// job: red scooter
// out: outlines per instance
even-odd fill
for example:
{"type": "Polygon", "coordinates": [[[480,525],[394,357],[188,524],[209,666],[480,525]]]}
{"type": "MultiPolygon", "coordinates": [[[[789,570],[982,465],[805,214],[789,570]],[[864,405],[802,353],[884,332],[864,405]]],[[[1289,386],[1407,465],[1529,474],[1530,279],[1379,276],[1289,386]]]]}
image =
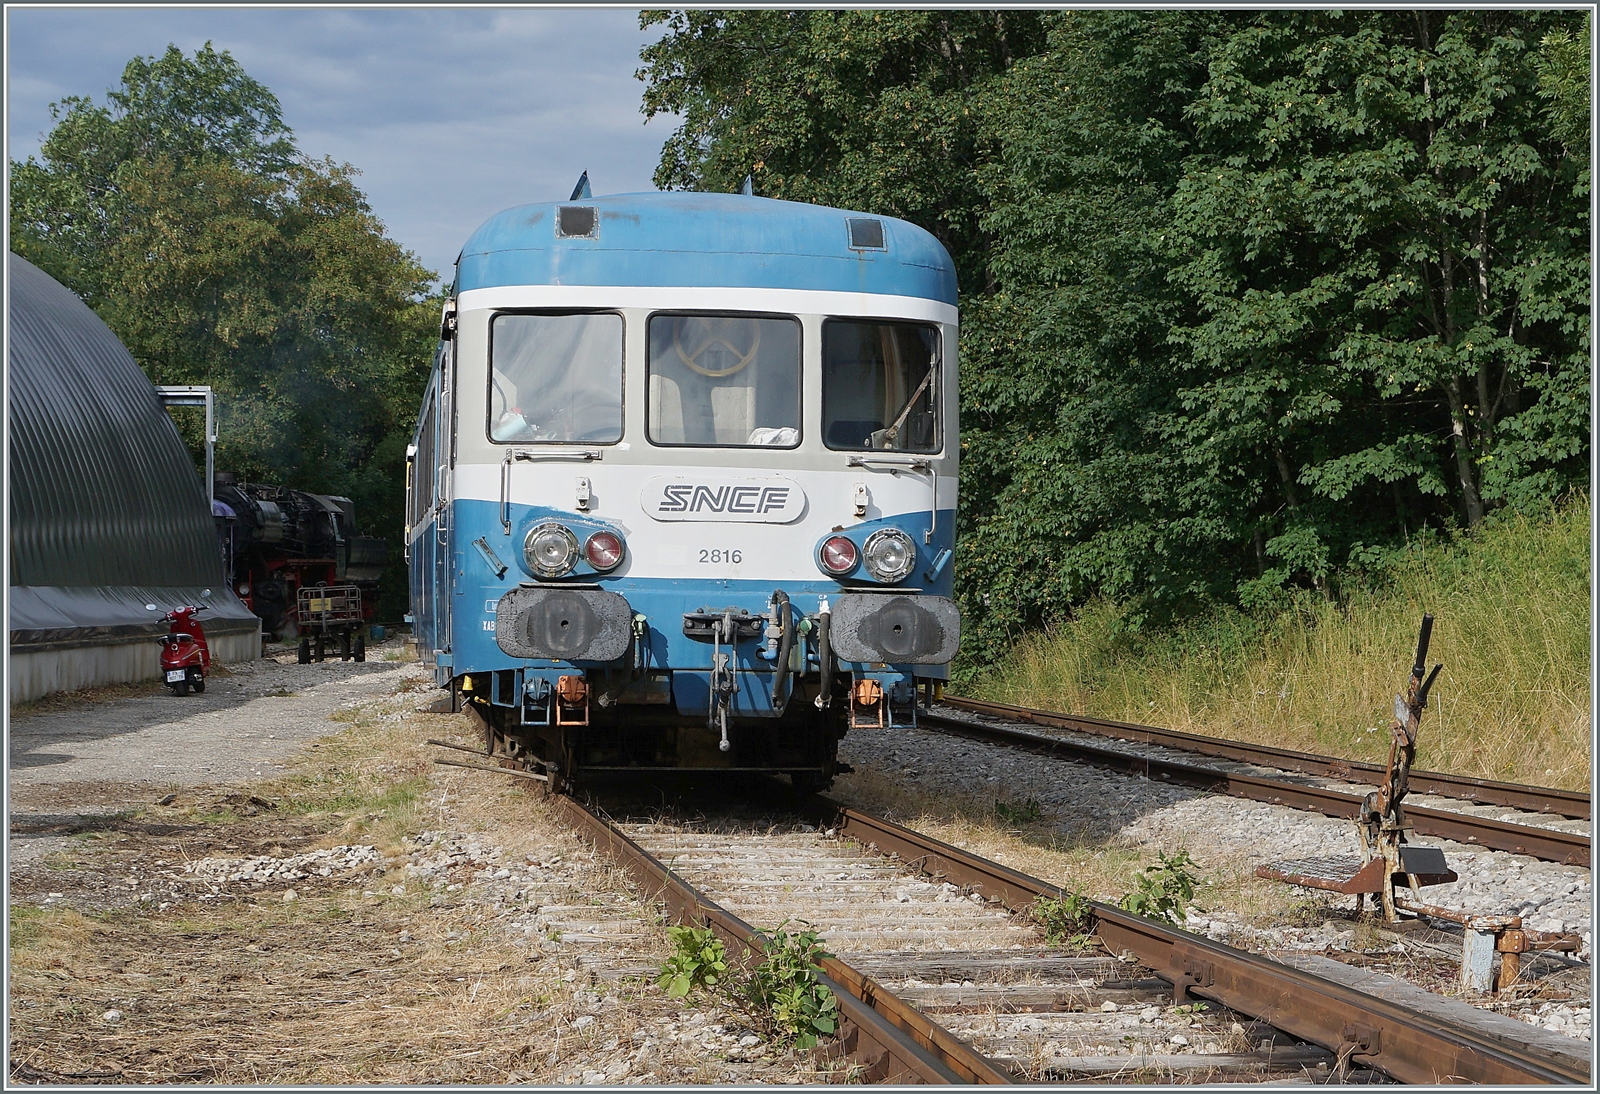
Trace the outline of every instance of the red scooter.
{"type": "MultiPolygon", "coordinates": [[[[177,696],[186,696],[191,688],[198,694],[205,691],[205,672],[209,669],[211,657],[203,629],[194,616],[207,606],[187,605],[174,608],[161,618],[170,624],[169,633],[159,639],[161,643],[160,662],[165,684],[177,696]]],[[[153,605],[147,605],[147,610],[159,610],[153,605]]]]}

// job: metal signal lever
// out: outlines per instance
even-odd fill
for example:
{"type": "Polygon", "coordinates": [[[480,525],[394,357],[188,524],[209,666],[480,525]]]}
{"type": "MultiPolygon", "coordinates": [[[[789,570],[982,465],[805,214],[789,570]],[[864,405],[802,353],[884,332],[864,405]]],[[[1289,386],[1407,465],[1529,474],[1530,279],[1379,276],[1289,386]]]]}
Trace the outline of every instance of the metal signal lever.
{"type": "MultiPolygon", "coordinates": [[[[1394,873],[1401,872],[1401,845],[1405,843],[1407,826],[1401,804],[1409,789],[1409,772],[1415,757],[1418,731],[1429,693],[1443,666],[1437,663],[1429,673],[1426,664],[1434,618],[1431,614],[1424,614],[1419,632],[1416,654],[1405,695],[1396,695],[1388,761],[1384,780],[1379,789],[1365,797],[1358,820],[1364,863],[1381,856],[1386,862],[1380,898],[1385,918],[1392,922],[1398,919],[1393,882],[1394,873]]],[[[1412,877],[1413,894],[1418,887],[1417,879],[1412,877]]]]}

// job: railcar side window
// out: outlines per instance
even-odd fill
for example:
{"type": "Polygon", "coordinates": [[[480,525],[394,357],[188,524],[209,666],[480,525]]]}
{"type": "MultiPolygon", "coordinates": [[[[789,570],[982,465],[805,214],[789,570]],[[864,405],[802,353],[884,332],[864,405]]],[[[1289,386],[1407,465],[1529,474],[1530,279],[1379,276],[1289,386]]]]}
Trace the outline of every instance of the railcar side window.
{"type": "Polygon", "coordinates": [[[650,318],[647,411],[649,439],[659,445],[792,448],[799,444],[801,363],[799,322],[791,318],[769,318],[744,315],[657,315],[650,318]]]}
{"type": "Polygon", "coordinates": [[[623,425],[623,319],[612,313],[559,314],[508,314],[496,315],[491,328],[491,359],[488,422],[490,440],[502,444],[590,442],[611,443],[621,440],[623,425]]]}
{"type": "Polygon", "coordinates": [[[936,408],[939,344],[937,327],[909,322],[830,320],[824,322],[822,356],[823,433],[826,447],[837,450],[887,450],[913,452],[936,452],[940,445],[936,408]]]}

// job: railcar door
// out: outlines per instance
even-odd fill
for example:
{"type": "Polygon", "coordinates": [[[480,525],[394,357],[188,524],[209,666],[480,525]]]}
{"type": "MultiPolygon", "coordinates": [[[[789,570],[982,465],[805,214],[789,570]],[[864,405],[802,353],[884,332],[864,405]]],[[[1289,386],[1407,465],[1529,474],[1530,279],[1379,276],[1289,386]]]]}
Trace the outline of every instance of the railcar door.
{"type": "Polygon", "coordinates": [[[432,663],[437,646],[434,586],[436,580],[435,491],[435,474],[437,442],[436,374],[424,396],[415,443],[416,450],[410,462],[410,482],[409,572],[414,633],[419,655],[425,663],[432,663]]]}
{"type": "MultiPolygon", "coordinates": [[[[436,631],[434,649],[436,656],[449,666],[452,646],[451,612],[455,572],[452,545],[454,518],[451,475],[454,449],[453,372],[455,338],[452,330],[450,339],[441,343],[437,372],[438,382],[436,391],[437,423],[434,466],[431,470],[435,482],[436,520],[434,537],[435,563],[433,587],[434,598],[433,609],[436,631]]],[[[453,670],[443,675],[453,676],[453,670]]]]}

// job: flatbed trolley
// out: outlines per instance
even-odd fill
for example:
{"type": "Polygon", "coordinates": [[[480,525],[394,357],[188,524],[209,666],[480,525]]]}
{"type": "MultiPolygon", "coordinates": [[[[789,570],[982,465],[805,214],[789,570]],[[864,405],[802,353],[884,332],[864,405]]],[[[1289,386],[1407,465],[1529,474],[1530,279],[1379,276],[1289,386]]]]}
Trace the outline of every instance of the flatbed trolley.
{"type": "Polygon", "coordinates": [[[298,590],[296,620],[299,633],[298,663],[324,662],[330,639],[338,637],[340,659],[365,662],[366,649],[360,587],[353,584],[306,586],[298,590]]]}

